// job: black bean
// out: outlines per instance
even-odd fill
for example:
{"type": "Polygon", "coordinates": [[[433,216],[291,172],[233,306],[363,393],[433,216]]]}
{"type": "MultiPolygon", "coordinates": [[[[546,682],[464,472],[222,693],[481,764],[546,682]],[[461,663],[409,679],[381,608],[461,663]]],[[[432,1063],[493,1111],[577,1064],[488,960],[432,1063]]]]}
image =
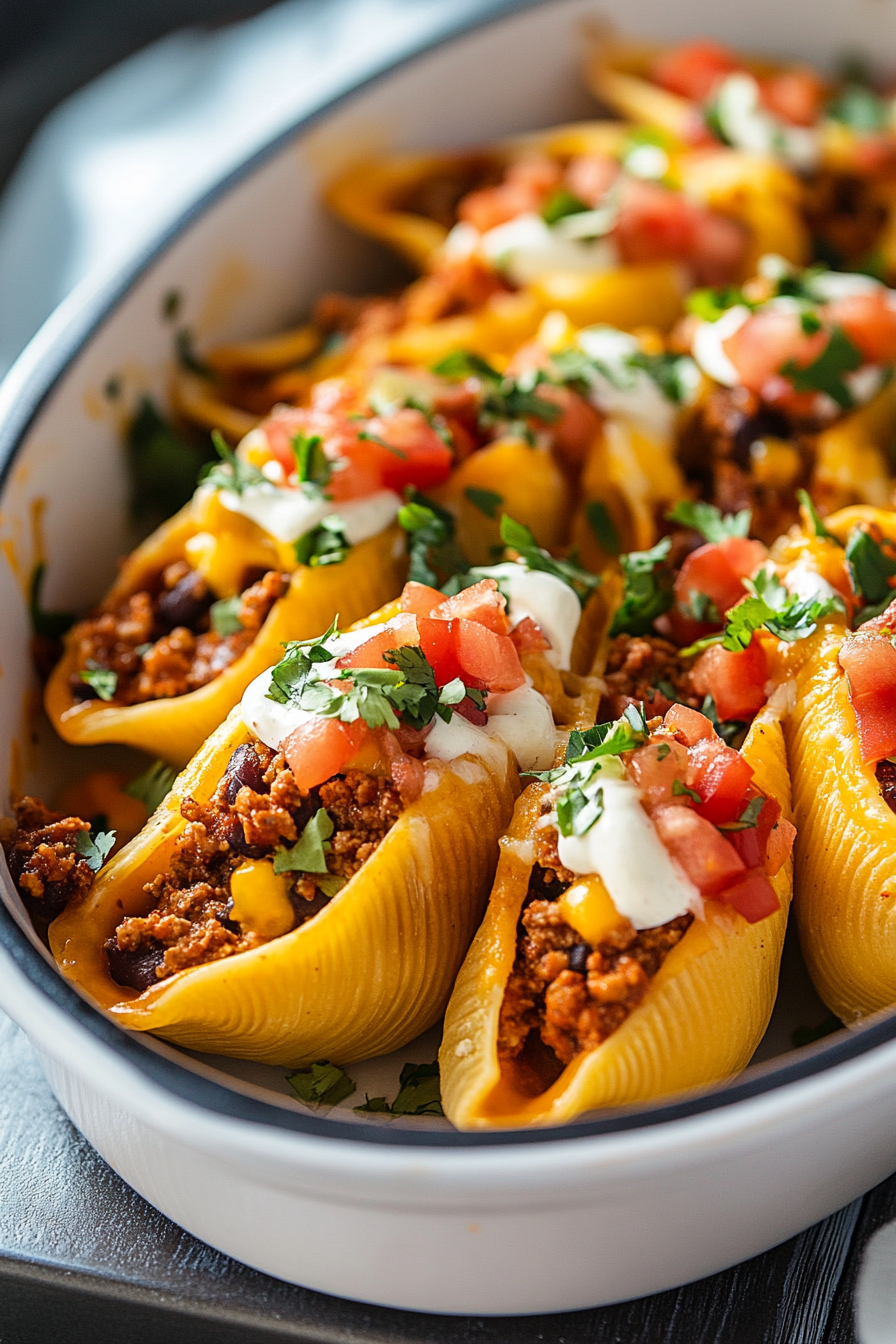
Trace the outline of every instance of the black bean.
{"type": "Polygon", "coordinates": [[[246,841],[241,819],[235,815],[226,815],[222,814],[220,822],[215,825],[214,834],[220,840],[225,840],[233,851],[248,857],[258,858],[263,856],[266,852],[263,847],[250,844],[246,841]]]}
{"type": "Polygon", "coordinates": [[[779,411],[773,408],[763,406],[756,415],[744,416],[733,436],[733,459],[744,470],[748,470],[751,464],[751,448],[756,441],[766,437],[785,439],[790,438],[790,428],[786,417],[779,411]]]}
{"type": "Polygon", "coordinates": [[[159,982],[156,970],[162,963],[165,953],[164,947],[157,945],[143,952],[124,951],[119,948],[115,935],[104,944],[111,977],[117,984],[142,991],[159,982]]]}
{"type": "Polygon", "coordinates": [[[587,962],[592,950],[588,944],[584,943],[578,943],[569,950],[568,957],[568,963],[569,969],[583,975],[587,973],[587,962]]]}
{"type": "Polygon", "coordinates": [[[240,789],[245,786],[258,793],[268,793],[268,786],[264,783],[261,763],[252,745],[247,743],[236,748],[228,763],[225,774],[227,779],[226,800],[232,805],[240,789]]]}
{"type": "Polygon", "coordinates": [[[76,674],[69,678],[69,688],[73,701],[82,702],[98,699],[98,694],[94,688],[82,680],[79,675],[76,674]]]}
{"type": "Polygon", "coordinates": [[[156,612],[159,623],[170,630],[176,627],[186,627],[194,630],[200,620],[207,612],[213,600],[203,577],[198,571],[191,570],[171,589],[161,594],[157,600],[156,612]]]}

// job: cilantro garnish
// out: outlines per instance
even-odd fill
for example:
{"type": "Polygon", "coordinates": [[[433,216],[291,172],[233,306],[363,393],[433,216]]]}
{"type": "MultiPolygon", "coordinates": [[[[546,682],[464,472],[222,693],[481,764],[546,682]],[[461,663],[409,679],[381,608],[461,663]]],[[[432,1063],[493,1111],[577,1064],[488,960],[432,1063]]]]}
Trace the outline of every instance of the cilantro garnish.
{"type": "Polygon", "coordinates": [[[853,395],[842,376],[859,368],[863,362],[863,355],[840,327],[836,325],[832,330],[826,347],[816,359],[806,367],[801,367],[791,358],[781,368],[780,373],[790,379],[796,392],[815,391],[824,393],[833,399],[842,410],[849,410],[854,404],[853,395]]]}
{"type": "Polygon", "coordinates": [[[574,730],[570,735],[564,764],[549,771],[527,773],[554,786],[557,793],[556,815],[558,829],[563,836],[583,836],[602,818],[604,807],[602,777],[620,778],[625,771],[618,757],[647,740],[648,732],[643,707],[629,706],[619,720],[596,725],[585,731],[574,730]]]}
{"type": "Polygon", "coordinates": [[[767,798],[760,794],[749,800],[739,818],[735,822],[720,823],[718,829],[725,831],[736,832],[755,828],[767,798]]]}
{"type": "Polygon", "coordinates": [[[324,808],[319,808],[312,818],[307,822],[297,842],[291,848],[279,847],[274,856],[274,872],[278,874],[289,871],[326,874],[327,870],[326,854],[332,849],[328,839],[334,832],[334,823],[324,808]]]}
{"type": "Polygon", "coordinates": [[[403,460],[407,459],[407,453],[391,444],[380,436],[365,430],[359,430],[357,436],[359,440],[372,442],[386,449],[396,457],[403,460]]]}
{"type": "Polygon", "coordinates": [[[709,636],[681,651],[682,656],[691,657],[718,642],[728,652],[742,652],[748,647],[755,632],[764,627],[782,641],[789,643],[805,638],[815,631],[818,620],[833,612],[846,610],[840,596],[822,597],[790,594],[773,570],[761,569],[753,580],[745,580],[750,595],[728,611],[723,634],[709,636]]]}
{"type": "Polygon", "coordinates": [[[150,397],[143,396],[127,430],[127,455],[131,489],[130,506],[133,516],[144,523],[167,517],[189,499],[195,489],[200,470],[209,460],[209,440],[204,436],[197,441],[187,438],[163,415],[150,397]]]}
{"type": "Polygon", "coordinates": [[[365,1104],[353,1108],[357,1112],[412,1116],[426,1114],[440,1116],[444,1114],[441,1103],[439,1072],[438,1062],[418,1065],[407,1063],[403,1066],[399,1079],[400,1089],[395,1101],[390,1104],[385,1097],[365,1097],[365,1104]]]}
{"type": "Polygon", "coordinates": [[[839,545],[839,540],[825,526],[813,502],[807,492],[803,489],[798,489],[796,493],[800,505],[807,515],[813,534],[817,538],[832,541],[839,545]]]}
{"type": "Polygon", "coordinates": [[[751,509],[746,509],[734,514],[723,514],[716,506],[700,501],[680,501],[666,515],[667,519],[699,532],[707,542],[716,543],[732,537],[747,537],[751,520],[751,509]]]}
{"type": "Polygon", "coordinates": [[[475,376],[483,384],[483,395],[479,413],[479,422],[482,427],[489,428],[508,422],[514,425],[522,423],[520,433],[525,433],[525,421],[531,418],[545,424],[551,424],[561,416],[562,408],[556,403],[537,395],[535,388],[550,381],[541,370],[531,370],[514,377],[502,375],[484,359],[473,352],[458,350],[446,356],[433,367],[433,373],[456,381],[475,376]]]}
{"type": "Polygon", "coordinates": [[[437,587],[452,575],[466,571],[469,563],[455,540],[455,519],[446,509],[411,489],[408,500],[399,510],[398,517],[399,524],[408,533],[409,578],[413,581],[437,587]]]}
{"type": "Polygon", "coordinates": [[[497,511],[503,503],[503,496],[493,491],[470,486],[464,490],[465,497],[488,518],[493,519],[497,518],[497,511]]]}
{"type": "Polygon", "coordinates": [[[529,570],[546,572],[558,578],[572,588],[584,606],[591,594],[602,582],[601,576],[594,575],[578,566],[574,556],[564,560],[552,557],[547,551],[539,547],[530,528],[505,514],[501,516],[500,528],[501,538],[505,545],[517,552],[529,570]]]}
{"type": "Polygon", "coordinates": [[[143,772],[123,787],[124,793],[144,803],[149,817],[153,814],[170,791],[178,772],[162,760],[156,760],[143,772]]]}
{"type": "Polygon", "coordinates": [[[215,379],[216,375],[214,370],[196,354],[193,343],[193,336],[189,328],[184,327],[177,331],[174,338],[175,351],[178,362],[183,369],[208,379],[215,379]]]}
{"type": "Polygon", "coordinates": [[[323,449],[321,437],[317,435],[309,435],[299,432],[291,438],[291,445],[295,460],[298,480],[305,494],[311,497],[328,498],[325,492],[332,475],[332,464],[323,449]]]}
{"type": "Polygon", "coordinates": [[[345,533],[342,521],[337,513],[323,519],[319,525],[303,535],[294,544],[294,552],[298,564],[318,567],[340,563],[345,559],[351,547],[345,533]]]}
{"type": "Polygon", "coordinates": [[[852,530],[847,540],[845,552],[853,587],[864,599],[865,605],[855,618],[856,626],[885,610],[896,594],[896,590],[890,584],[889,580],[896,576],[896,547],[883,539],[877,540],[872,533],[857,525],[852,530]]]}
{"type": "Polygon", "coordinates": [[[116,835],[115,831],[93,833],[89,831],[79,831],[75,843],[75,848],[78,854],[83,858],[94,873],[98,872],[103,865],[107,856],[115,844],[116,835]]]}
{"type": "Polygon", "coordinates": [[[206,466],[200,477],[201,482],[212,486],[218,490],[229,490],[239,495],[249,487],[270,484],[262,471],[257,467],[240,459],[226,441],[218,429],[212,431],[211,438],[221,461],[206,466]]]}
{"type": "Polygon", "coordinates": [[[560,220],[573,214],[587,212],[590,208],[586,203],[565,188],[559,187],[547,199],[541,210],[542,217],[548,225],[553,225],[560,220]]]}
{"type": "Polygon", "coordinates": [[[326,632],[321,636],[304,641],[294,641],[284,644],[285,654],[271,671],[271,683],[266,697],[282,705],[299,700],[305,683],[315,664],[331,661],[333,656],[327,647],[327,641],[336,633],[338,618],[336,618],[326,632]]]}
{"type": "Polygon", "coordinates": [[[231,597],[217,601],[210,606],[209,613],[211,627],[214,632],[223,637],[239,633],[243,628],[239,615],[242,602],[241,596],[238,594],[231,597]]]}
{"type": "Polygon", "coordinates": [[[286,1075],[287,1080],[299,1099],[307,1104],[315,1106],[332,1106],[352,1095],[356,1089],[355,1083],[343,1069],[327,1061],[318,1061],[308,1068],[300,1069],[286,1075]]]}
{"type": "Polygon", "coordinates": [[[700,794],[677,779],[673,779],[671,791],[674,796],[686,796],[699,805],[703,800],[700,794]]]}
{"type": "Polygon", "coordinates": [[[44,610],[41,603],[41,593],[46,570],[45,562],[41,560],[36,562],[32,571],[29,589],[29,611],[33,634],[49,639],[58,639],[70,629],[75,620],[74,615],[64,612],[52,612],[44,610]]]}
{"type": "Polygon", "coordinates": [[[115,671],[101,666],[90,660],[86,669],[80,672],[80,680],[92,688],[100,699],[107,702],[112,700],[117,689],[118,675],[115,671]]]}
{"type": "Polygon", "coordinates": [[[850,83],[839,92],[826,109],[828,117],[844,125],[861,134],[872,134],[884,130],[888,123],[888,109],[885,100],[864,84],[850,83]]]}
{"type": "Polygon", "coordinates": [[[590,528],[595,538],[606,553],[615,556],[619,555],[621,548],[621,544],[618,532],[607,507],[602,501],[594,500],[585,504],[585,514],[590,528]]]}
{"type": "Polygon", "coordinates": [[[735,720],[720,721],[713,696],[707,693],[700,710],[710,721],[719,737],[729,746],[738,746],[746,734],[749,725],[745,721],[735,720]]]}
{"type": "Polygon", "coordinates": [[[636,376],[639,371],[648,375],[669,401],[680,404],[688,400],[692,390],[695,367],[690,357],[667,353],[649,354],[640,350],[627,351],[612,360],[594,358],[578,347],[573,346],[555,353],[552,357],[553,369],[561,382],[587,392],[599,388],[599,379],[603,378],[617,389],[630,390],[636,386],[636,376]]]}
{"type": "Polygon", "coordinates": [[[673,604],[673,574],[665,564],[671,548],[671,541],[667,536],[650,550],[623,554],[620,558],[624,579],[623,599],[614,617],[609,633],[611,638],[623,633],[635,635],[645,634],[652,628],[654,620],[673,604]]]}
{"type": "Polygon", "coordinates": [[[686,307],[688,312],[707,322],[714,322],[720,319],[726,311],[737,306],[751,306],[745,298],[742,290],[734,287],[704,288],[693,291],[686,300],[686,307]]]}

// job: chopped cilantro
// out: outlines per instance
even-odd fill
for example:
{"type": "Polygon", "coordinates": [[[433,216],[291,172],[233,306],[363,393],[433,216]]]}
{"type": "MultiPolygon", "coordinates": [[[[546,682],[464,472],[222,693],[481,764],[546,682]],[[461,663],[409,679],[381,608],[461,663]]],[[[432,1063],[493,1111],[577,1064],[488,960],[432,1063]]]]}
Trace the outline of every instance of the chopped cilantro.
{"type": "Polygon", "coordinates": [[[300,1100],[316,1107],[323,1106],[332,1106],[353,1094],[356,1089],[355,1083],[343,1069],[327,1061],[318,1061],[308,1068],[300,1069],[286,1075],[287,1080],[300,1100]]]}
{"type": "Polygon", "coordinates": [[[839,545],[838,539],[826,528],[813,502],[807,492],[803,489],[798,489],[796,493],[800,505],[806,514],[814,536],[818,538],[832,541],[839,545]]]}
{"type": "Polygon", "coordinates": [[[410,1116],[427,1115],[444,1115],[441,1102],[439,1071],[438,1062],[427,1064],[406,1063],[402,1069],[399,1081],[399,1091],[394,1101],[390,1104],[385,1097],[370,1097],[365,1095],[365,1104],[354,1108],[356,1112],[410,1116]]]}
{"type": "Polygon", "coordinates": [[[707,693],[700,710],[710,721],[719,737],[728,745],[736,747],[740,745],[748,730],[749,725],[745,722],[737,720],[730,720],[720,721],[713,696],[707,693]]]}
{"type": "Polygon", "coordinates": [[[826,109],[830,118],[846,126],[860,134],[873,134],[884,130],[888,123],[888,110],[886,102],[864,83],[851,82],[838,93],[826,109]]]}
{"type": "Polygon", "coordinates": [[[578,347],[571,346],[552,355],[553,368],[559,381],[585,392],[599,389],[599,380],[603,378],[617,389],[630,391],[636,387],[637,372],[647,374],[669,401],[679,404],[689,400],[695,383],[696,367],[690,357],[674,355],[669,353],[651,354],[638,350],[626,352],[611,360],[594,358],[578,347]]]}
{"type": "Polygon", "coordinates": [[[127,432],[127,450],[131,487],[130,507],[133,516],[144,523],[168,517],[192,496],[201,467],[209,460],[208,440],[193,442],[184,437],[161,413],[152,399],[145,395],[140,401],[127,432]]]}
{"type": "Polygon", "coordinates": [[[80,831],[77,836],[75,846],[77,853],[83,857],[92,871],[97,873],[103,865],[107,856],[115,844],[116,831],[99,832],[95,835],[88,831],[80,831]]]}
{"type": "Polygon", "coordinates": [[[745,580],[750,595],[729,610],[723,632],[700,640],[680,652],[682,657],[692,657],[714,644],[720,644],[728,652],[742,652],[748,647],[755,632],[764,627],[782,641],[789,643],[804,639],[815,631],[818,620],[836,611],[845,611],[844,603],[838,596],[824,597],[790,594],[773,570],[762,569],[753,580],[745,580]]]}
{"type": "Polygon", "coordinates": [[[878,540],[868,531],[857,525],[850,533],[846,545],[846,558],[853,586],[863,599],[865,605],[855,618],[855,624],[859,625],[873,616],[880,614],[896,596],[896,591],[889,582],[896,574],[896,547],[884,539],[878,540]]]}
{"type": "Polygon", "coordinates": [[[791,358],[782,367],[780,372],[791,380],[796,392],[815,391],[824,393],[833,399],[842,410],[849,410],[854,404],[853,395],[842,376],[859,368],[863,362],[862,354],[840,327],[836,325],[832,330],[827,344],[821,354],[806,367],[801,367],[791,358]]]}
{"type": "Polygon", "coordinates": [[[585,514],[590,528],[595,538],[604,551],[609,555],[618,556],[621,550],[621,543],[617,529],[607,507],[602,501],[596,500],[585,503],[585,514]]]}
{"type": "Polygon", "coordinates": [[[64,612],[53,612],[44,610],[41,601],[41,594],[47,566],[42,559],[34,564],[29,587],[29,611],[32,630],[35,635],[54,640],[61,638],[73,624],[75,619],[74,615],[64,612]]]}
{"type": "Polygon", "coordinates": [[[692,360],[688,357],[665,352],[654,354],[640,351],[631,355],[628,360],[630,367],[640,369],[647,373],[667,399],[676,404],[682,404],[688,400],[692,392],[694,380],[692,376],[694,368],[692,360]]]}
{"type": "Polygon", "coordinates": [[[342,521],[338,514],[334,514],[322,520],[318,526],[302,536],[294,544],[294,552],[298,564],[318,567],[340,563],[345,559],[351,547],[345,535],[342,521]]]}
{"type": "Polygon", "coordinates": [[[562,409],[557,403],[538,395],[535,388],[549,381],[541,370],[529,370],[514,378],[502,375],[482,357],[472,352],[459,350],[451,353],[433,366],[433,372],[440,376],[458,380],[470,377],[478,378],[484,387],[479,413],[479,424],[484,428],[491,428],[508,422],[525,434],[526,430],[525,422],[530,419],[549,425],[560,417],[562,409]]]}
{"type": "Polygon", "coordinates": [[[818,314],[810,310],[805,310],[800,313],[800,323],[803,334],[810,336],[815,334],[822,329],[822,322],[818,314]]]}
{"type": "Polygon", "coordinates": [[[271,683],[266,697],[280,704],[298,702],[305,684],[316,663],[331,661],[332,657],[326,642],[336,633],[338,617],[323,635],[304,641],[294,641],[284,644],[285,653],[271,671],[271,683]]]}
{"type": "Polygon", "coordinates": [[[386,449],[396,457],[403,460],[407,459],[407,453],[391,444],[380,436],[365,430],[359,430],[357,436],[359,440],[372,442],[386,449]]]}
{"type": "Polygon", "coordinates": [[[384,692],[406,722],[415,728],[421,728],[430,723],[435,713],[446,722],[452,718],[451,704],[460,703],[467,690],[455,699],[450,698],[455,694],[457,678],[440,692],[436,684],[434,671],[420,646],[410,645],[388,651],[383,654],[384,661],[397,670],[402,680],[384,692]]]}
{"type": "Polygon", "coordinates": [[[408,533],[409,579],[437,588],[452,575],[465,572],[469,563],[455,540],[455,521],[452,515],[440,505],[411,490],[407,502],[400,509],[398,515],[399,524],[408,533]]]}
{"type": "Polygon", "coordinates": [[[643,707],[629,705],[618,720],[597,724],[586,730],[571,730],[565,757],[565,764],[573,764],[581,760],[592,759],[607,755],[617,755],[632,750],[646,740],[648,733],[643,707]]]}
{"type": "Polygon", "coordinates": [[[162,760],[156,760],[144,771],[124,786],[123,793],[144,803],[149,817],[153,814],[170,791],[178,772],[162,760]]]}
{"type": "Polygon", "coordinates": [[[749,800],[739,818],[735,822],[720,823],[718,828],[725,831],[736,832],[755,828],[766,800],[764,795],[760,794],[749,800]]]}
{"type": "Polygon", "coordinates": [[[465,497],[488,518],[493,519],[497,518],[497,512],[503,502],[503,496],[493,491],[470,486],[464,490],[465,497]]]}
{"type": "Polygon", "coordinates": [[[88,664],[86,669],[80,672],[80,680],[92,688],[100,699],[107,702],[112,700],[117,689],[118,675],[115,671],[98,665],[91,660],[88,664]]]}
{"type": "Polygon", "coordinates": [[[623,554],[620,558],[624,580],[623,600],[614,616],[609,633],[611,638],[622,633],[637,635],[646,633],[652,628],[654,620],[673,604],[673,574],[665,563],[671,548],[671,539],[665,537],[650,550],[623,554]]]}
{"type": "Polygon", "coordinates": [[[270,484],[260,469],[253,464],[242,461],[227,443],[220,431],[216,429],[211,434],[213,444],[221,461],[211,464],[201,473],[201,481],[219,490],[228,490],[240,495],[249,487],[270,484]]]}
{"type": "Polygon", "coordinates": [[[594,590],[602,583],[601,576],[595,575],[577,565],[573,556],[568,559],[557,559],[538,546],[531,529],[515,520],[505,513],[501,518],[500,527],[501,538],[505,545],[517,553],[530,571],[539,571],[551,574],[572,588],[583,607],[594,590]]]}
{"type": "Polygon", "coordinates": [[[291,438],[291,446],[296,462],[296,468],[298,480],[305,494],[312,497],[327,498],[325,491],[332,475],[332,464],[323,449],[321,437],[317,435],[309,435],[299,432],[291,438]]]}
{"type": "Polygon", "coordinates": [[[699,805],[703,800],[700,794],[676,778],[672,783],[672,794],[675,796],[686,796],[699,805]]]}
{"type": "Polygon", "coordinates": [[[366,1113],[391,1113],[391,1107],[384,1096],[380,1096],[371,1098],[369,1094],[365,1093],[365,1103],[353,1108],[355,1112],[366,1113]]]}
{"type": "Polygon", "coordinates": [[[181,328],[176,332],[174,340],[176,357],[178,362],[183,369],[208,379],[216,378],[215,371],[196,354],[193,344],[193,337],[191,331],[187,328],[181,328]]]}
{"type": "Polygon", "coordinates": [[[438,375],[457,382],[472,376],[487,382],[500,381],[501,376],[497,370],[483,358],[474,352],[463,350],[456,350],[451,352],[434,365],[432,371],[438,375]]]}
{"type": "Polygon", "coordinates": [[[750,306],[745,298],[741,289],[733,287],[705,288],[693,291],[686,300],[687,311],[706,322],[716,322],[731,308],[737,306],[750,306]]]}
{"type": "Polygon", "coordinates": [[[244,628],[239,616],[242,600],[239,594],[214,602],[209,611],[211,627],[214,632],[223,637],[239,633],[244,628]]]}
{"type": "Polygon", "coordinates": [[[700,501],[683,501],[677,503],[666,515],[668,519],[700,533],[708,543],[717,543],[732,537],[747,537],[751,520],[751,510],[746,509],[734,514],[723,514],[716,506],[700,501]]]}
{"type": "Polygon", "coordinates": [[[305,872],[313,874],[327,874],[326,854],[332,849],[328,839],[334,832],[334,823],[324,808],[319,808],[312,818],[307,822],[297,842],[290,848],[281,847],[276,850],[274,857],[274,872],[278,874],[289,871],[305,872]]]}
{"type": "Polygon", "coordinates": [[[570,732],[564,765],[545,772],[526,772],[554,786],[557,794],[556,812],[558,830],[565,836],[586,834],[601,818],[604,808],[602,777],[621,777],[623,768],[617,757],[646,741],[648,733],[643,707],[629,706],[621,718],[615,721],[596,725],[589,730],[570,732]]]}
{"type": "Polygon", "coordinates": [[[591,798],[581,790],[573,787],[558,800],[557,809],[558,829],[563,836],[583,836],[602,817],[604,809],[603,790],[600,786],[591,798]]]}
{"type": "Polygon", "coordinates": [[[668,743],[663,742],[658,745],[657,752],[657,761],[662,762],[669,754],[671,749],[668,743]]]}
{"type": "Polygon", "coordinates": [[[561,187],[555,190],[547,199],[541,210],[542,217],[548,225],[552,225],[564,218],[574,214],[586,212],[591,208],[579,198],[565,188],[561,187]]]}
{"type": "Polygon", "coordinates": [[[170,322],[176,319],[182,309],[183,303],[183,295],[181,291],[177,289],[169,289],[163,296],[161,308],[163,320],[170,322]]]}

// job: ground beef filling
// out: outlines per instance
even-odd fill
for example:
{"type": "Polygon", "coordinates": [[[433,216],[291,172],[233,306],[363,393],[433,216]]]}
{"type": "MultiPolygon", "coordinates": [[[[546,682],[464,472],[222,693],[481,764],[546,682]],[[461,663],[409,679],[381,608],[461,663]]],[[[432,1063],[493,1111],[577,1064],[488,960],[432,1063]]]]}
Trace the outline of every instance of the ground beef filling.
{"type": "MultiPolygon", "coordinates": [[[[561,1065],[568,1065],[578,1054],[594,1049],[615,1032],[643,999],[651,981],[694,918],[688,913],[662,926],[636,931],[628,922],[604,942],[592,948],[563,919],[555,902],[576,877],[560,864],[556,848],[557,832],[551,828],[539,832],[536,861],[518,927],[516,957],[506,988],[499,1021],[498,1054],[504,1065],[518,1060],[528,1050],[533,1034],[561,1065]]],[[[551,1082],[551,1074],[541,1070],[543,1085],[551,1082]]]]}
{"type": "Polygon", "coordinates": [[[125,705],[182,695],[209,683],[245,652],[257,635],[272,607],[288,588],[289,575],[271,570],[243,590],[235,615],[240,629],[224,636],[211,628],[209,611],[215,599],[202,575],[182,560],[165,567],[154,584],[120,601],[114,608],[77,624],[73,635],[77,669],[69,681],[74,698],[81,700],[96,698],[95,690],[81,679],[79,672],[102,667],[117,674],[114,703],[125,705]]]}
{"type": "Polygon", "coordinates": [[[604,678],[607,688],[601,704],[600,717],[603,722],[619,718],[629,705],[643,703],[648,718],[664,714],[675,701],[699,709],[704,698],[694,693],[690,685],[689,662],[682,659],[676,646],[669,641],[655,636],[634,636],[623,634],[611,641],[604,678]]]}
{"type": "Polygon", "coordinates": [[[72,901],[85,895],[93,885],[94,873],[78,848],[79,837],[90,833],[90,822],[48,810],[38,798],[26,797],[15,804],[15,828],[9,823],[9,832],[4,838],[4,847],[12,876],[18,890],[33,913],[51,922],[72,901]]]}
{"type": "MultiPolygon", "coordinates": [[[[237,748],[210,802],[204,806],[187,797],[180,808],[187,823],[167,869],[143,888],[152,906],[146,916],[124,918],[105,947],[112,976],[119,983],[141,990],[178,971],[248,950],[267,941],[260,934],[243,930],[231,919],[230,876],[248,858],[264,858],[281,845],[293,845],[318,808],[325,807],[334,825],[327,857],[329,874],[347,880],[359,870],[394,824],[403,807],[392,781],[351,770],[308,792],[299,788],[283,756],[257,742],[237,748]]],[[[319,874],[293,873],[290,897],[297,927],[315,916],[330,900],[318,886],[319,874]]]]}
{"type": "Polygon", "coordinates": [[[875,767],[876,777],[880,786],[881,794],[884,801],[891,810],[896,814],[896,764],[889,760],[880,760],[875,767]]]}

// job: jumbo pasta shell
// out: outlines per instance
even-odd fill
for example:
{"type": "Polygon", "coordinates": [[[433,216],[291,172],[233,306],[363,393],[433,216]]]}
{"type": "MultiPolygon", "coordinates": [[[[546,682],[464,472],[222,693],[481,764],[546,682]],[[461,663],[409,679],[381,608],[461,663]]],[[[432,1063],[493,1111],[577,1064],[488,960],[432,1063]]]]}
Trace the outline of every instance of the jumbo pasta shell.
{"type": "Polygon", "coordinates": [[[498,838],[510,818],[519,782],[509,751],[498,743],[490,760],[463,757],[451,763],[430,762],[426,769],[433,783],[399,818],[372,856],[320,914],[297,929],[258,948],[182,972],[138,995],[113,982],[102,948],[124,914],[145,912],[144,884],[164,870],[185,824],[178,807],[188,793],[201,802],[210,798],[233,750],[250,737],[237,708],[202,748],[143,832],[104,869],[84,906],[64,913],[51,927],[51,946],[63,972],[126,1028],[154,1032],[182,1046],[281,1065],[299,1065],[325,1057],[347,1062],[397,1049],[436,1021],[447,1001],[456,972],[483,911],[497,858],[498,838]]]}
{"type": "MultiPolygon", "coordinates": [[[[183,766],[230,711],[252,679],[278,660],[283,642],[308,638],[323,632],[337,616],[347,626],[398,593],[406,573],[405,548],[401,529],[396,524],[353,547],[340,564],[311,568],[303,565],[293,570],[288,590],[274,605],[260,631],[248,649],[210,683],[184,695],[123,706],[94,701],[75,701],[68,680],[76,668],[72,635],[45,689],[45,707],[51,722],[64,740],[85,746],[114,741],[139,748],[183,766]]],[[[183,559],[185,543],[197,532],[191,504],[161,527],[128,558],[109,596],[110,601],[140,589],[148,577],[176,559],[183,559]]],[[[235,538],[230,548],[235,559],[244,554],[249,564],[255,560],[255,548],[269,546],[257,557],[273,567],[279,567],[274,549],[261,530],[250,525],[257,537],[235,538]]]]}
{"type": "MultiPolygon", "coordinates": [[[[485,918],[461,970],[446,1015],[440,1058],[442,1097],[446,1115],[462,1130],[561,1123],[594,1108],[643,1102],[723,1079],[745,1067],[766,1029],[774,1001],[792,886],[790,860],[772,881],[782,906],[776,914],[753,926],[721,903],[706,902],[706,919],[695,921],[665,960],[640,1006],[596,1049],[579,1055],[548,1090],[537,1096],[525,1096],[502,1070],[497,1051],[499,1017],[507,980],[514,961],[517,923],[532,867],[531,833],[541,808],[540,786],[532,786],[521,796],[502,850],[498,873],[485,918]]],[[[790,814],[790,790],[782,728],[767,709],[757,717],[742,750],[754,768],[756,785],[779,802],[786,819],[790,814]]]]}

